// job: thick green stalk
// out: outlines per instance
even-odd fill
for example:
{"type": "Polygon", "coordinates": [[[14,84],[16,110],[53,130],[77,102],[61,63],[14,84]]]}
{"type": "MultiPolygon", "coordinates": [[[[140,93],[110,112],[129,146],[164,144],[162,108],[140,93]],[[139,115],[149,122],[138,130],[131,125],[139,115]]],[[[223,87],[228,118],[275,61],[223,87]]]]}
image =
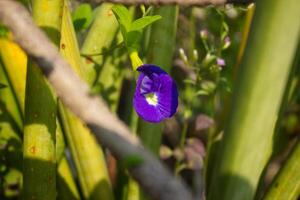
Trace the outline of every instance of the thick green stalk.
{"type": "MultiPolygon", "coordinates": [[[[177,25],[178,7],[174,6],[164,6],[166,7],[155,8],[153,14],[162,16],[162,19],[154,23],[151,28],[151,34],[149,44],[149,48],[147,52],[147,63],[157,65],[164,69],[165,71],[170,72],[175,44],[175,40],[177,25]]],[[[145,146],[151,149],[155,153],[157,154],[161,143],[162,132],[163,128],[163,124],[151,124],[140,119],[138,125],[138,133],[145,146]]]]}
{"type": "Polygon", "coordinates": [[[209,190],[209,200],[214,200],[225,199],[236,200],[240,199],[247,200],[253,199],[260,177],[271,154],[272,148],[274,130],[281,103],[295,53],[299,36],[300,25],[298,7],[298,0],[292,0],[284,1],[276,0],[266,0],[257,2],[251,31],[248,42],[238,75],[237,87],[234,91],[234,97],[229,119],[224,134],[223,139],[213,174],[212,184],[209,190]],[[268,12],[264,12],[267,8],[268,12]]]}
{"type": "Polygon", "coordinates": [[[92,25],[82,46],[81,51],[82,54],[87,55],[87,57],[83,58],[84,66],[85,64],[86,78],[87,82],[91,85],[93,85],[97,79],[101,70],[101,67],[104,63],[106,56],[101,55],[95,56],[88,56],[91,55],[98,54],[102,53],[110,47],[115,37],[118,27],[118,23],[111,9],[113,5],[108,3],[105,3],[97,8],[96,12],[95,19],[92,25]]]}
{"type": "MultiPolygon", "coordinates": [[[[78,174],[83,193],[85,199],[113,199],[113,196],[111,186],[109,179],[104,156],[100,146],[97,143],[95,139],[87,127],[83,123],[81,120],[60,103],[59,104],[59,110],[67,140],[73,156],[78,174]]],[[[65,3],[64,10],[62,27],[61,52],[71,65],[76,73],[83,79],[84,70],[82,67],[78,46],[74,29],[67,5],[65,3]]]]}
{"type": "Polygon", "coordinates": [[[296,200],[298,197],[299,199],[300,191],[300,142],[298,141],[288,158],[279,172],[273,181],[268,191],[263,199],[266,200],[296,200]]]}
{"type": "MultiPolygon", "coordinates": [[[[55,145],[56,123],[56,112],[57,108],[56,103],[56,99],[48,83],[38,67],[34,65],[32,61],[29,61],[27,72],[25,107],[24,147],[23,154],[24,158],[23,191],[23,199],[52,200],[56,198],[56,153],[55,145]]],[[[37,25],[44,29],[49,38],[58,46],[60,38],[61,17],[63,2],[60,0],[33,0],[32,5],[33,17],[37,25]]]]}

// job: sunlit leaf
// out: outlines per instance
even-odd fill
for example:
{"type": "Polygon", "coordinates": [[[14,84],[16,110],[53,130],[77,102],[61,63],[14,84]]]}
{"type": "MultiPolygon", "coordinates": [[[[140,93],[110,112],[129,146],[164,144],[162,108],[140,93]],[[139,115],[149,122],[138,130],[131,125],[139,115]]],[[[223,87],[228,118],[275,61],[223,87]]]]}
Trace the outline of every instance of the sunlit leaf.
{"type": "Polygon", "coordinates": [[[152,16],[146,16],[138,19],[133,22],[132,23],[130,27],[130,31],[135,31],[144,29],[145,27],[162,18],[160,17],[162,16],[156,15],[152,16]]]}
{"type": "Polygon", "coordinates": [[[116,5],[112,7],[112,10],[116,17],[121,27],[121,30],[123,35],[123,37],[125,33],[129,32],[130,27],[132,19],[128,9],[125,6],[121,5],[116,5]],[[123,29],[125,30],[122,30],[123,29]]]}

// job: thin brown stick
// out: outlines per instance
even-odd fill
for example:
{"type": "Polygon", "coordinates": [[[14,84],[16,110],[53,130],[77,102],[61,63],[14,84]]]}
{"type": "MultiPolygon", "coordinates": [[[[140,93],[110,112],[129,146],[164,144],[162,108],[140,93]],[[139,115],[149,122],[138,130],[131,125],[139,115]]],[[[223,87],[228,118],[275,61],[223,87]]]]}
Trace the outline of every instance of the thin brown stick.
{"type": "Polygon", "coordinates": [[[248,4],[253,2],[255,0],[81,0],[79,1],[86,2],[97,4],[107,2],[115,3],[127,5],[141,5],[139,4],[148,5],[162,5],[175,4],[185,6],[198,6],[217,5],[221,5],[229,3],[240,4],[248,4]]]}
{"type": "Polygon", "coordinates": [[[35,25],[26,9],[20,4],[13,0],[0,0],[0,21],[10,29],[13,34],[16,41],[34,61],[38,64],[40,68],[47,77],[61,100],[67,106],[79,117],[84,121],[103,145],[110,149],[119,160],[123,161],[133,157],[143,161],[136,166],[128,166],[133,177],[138,181],[145,191],[149,193],[153,199],[174,200],[189,200],[193,198],[185,185],[179,180],[174,178],[168,170],[147,150],[142,147],[138,139],[132,135],[127,126],[111,113],[101,98],[91,95],[87,84],[80,80],[71,69],[69,65],[62,57],[59,53],[57,48],[51,43],[43,32],[35,25]]]}

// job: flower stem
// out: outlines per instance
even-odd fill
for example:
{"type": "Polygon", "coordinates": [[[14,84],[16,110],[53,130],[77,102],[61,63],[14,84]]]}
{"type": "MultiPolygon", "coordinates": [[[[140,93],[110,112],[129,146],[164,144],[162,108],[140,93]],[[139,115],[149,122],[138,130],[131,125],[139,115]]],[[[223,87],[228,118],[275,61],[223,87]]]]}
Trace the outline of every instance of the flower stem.
{"type": "Polygon", "coordinates": [[[129,56],[131,61],[132,67],[134,71],[137,70],[138,67],[142,65],[143,65],[143,63],[139,56],[137,51],[134,51],[130,53],[129,56]]]}

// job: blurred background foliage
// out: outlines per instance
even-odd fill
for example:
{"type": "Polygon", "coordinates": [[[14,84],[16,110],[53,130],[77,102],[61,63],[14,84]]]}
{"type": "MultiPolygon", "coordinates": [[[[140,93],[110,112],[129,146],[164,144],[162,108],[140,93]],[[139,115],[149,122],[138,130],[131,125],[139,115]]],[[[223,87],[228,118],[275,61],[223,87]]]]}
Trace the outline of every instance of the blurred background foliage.
{"type": "MultiPolygon", "coordinates": [[[[197,7],[145,7],[134,6],[129,8],[130,15],[134,20],[146,15],[159,15],[163,18],[144,28],[138,52],[145,63],[157,64],[170,73],[175,80],[179,89],[180,98],[178,111],[175,116],[158,125],[149,124],[138,118],[133,109],[132,98],[135,87],[136,74],[132,70],[129,56],[123,43],[118,23],[112,11],[112,5],[107,3],[99,6],[73,1],[64,1],[61,31],[59,35],[61,52],[81,78],[89,83],[92,94],[101,95],[106,101],[112,112],[119,116],[142,140],[144,144],[160,157],[160,158],[176,176],[181,176],[194,192],[195,196],[199,199],[207,192],[211,191],[214,173],[213,168],[216,163],[216,150],[222,137],[229,113],[233,91],[239,83],[237,75],[248,36],[255,5],[236,5],[197,7]]],[[[57,199],[126,199],[130,200],[147,198],[130,176],[122,164],[117,162],[108,150],[100,146],[82,122],[78,119],[59,102],[59,111],[57,119],[57,127],[61,127],[62,136],[56,135],[56,146],[60,145],[60,150],[63,155],[56,162],[58,173],[56,181],[57,199]]],[[[26,71],[27,59],[25,55],[12,40],[12,36],[4,26],[0,26],[0,199],[20,199],[23,192],[22,177],[23,155],[22,151],[26,71]]],[[[277,186],[274,178],[291,151],[299,156],[299,147],[295,147],[300,134],[300,76],[299,49],[298,51],[281,108],[280,119],[276,125],[272,155],[260,178],[258,189],[251,194],[260,200],[268,190],[271,194],[265,199],[277,199],[273,196],[277,186]]],[[[21,1],[28,9],[43,15],[40,10],[35,11],[29,0],[21,1]]],[[[298,199],[300,186],[297,191],[293,191],[293,196],[285,199],[298,199]]],[[[299,166],[299,159],[294,159],[290,166],[299,166]]],[[[297,176],[293,183],[300,185],[299,171],[297,176]]]]}

